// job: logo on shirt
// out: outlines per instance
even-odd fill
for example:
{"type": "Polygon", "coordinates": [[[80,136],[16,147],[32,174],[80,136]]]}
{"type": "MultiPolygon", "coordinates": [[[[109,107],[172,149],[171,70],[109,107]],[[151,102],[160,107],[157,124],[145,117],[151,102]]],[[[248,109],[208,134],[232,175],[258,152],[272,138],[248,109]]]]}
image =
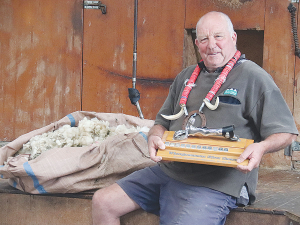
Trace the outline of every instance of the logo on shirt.
{"type": "Polygon", "coordinates": [[[226,95],[237,96],[238,90],[234,88],[229,88],[231,89],[228,89],[224,91],[224,95],[226,95]]]}

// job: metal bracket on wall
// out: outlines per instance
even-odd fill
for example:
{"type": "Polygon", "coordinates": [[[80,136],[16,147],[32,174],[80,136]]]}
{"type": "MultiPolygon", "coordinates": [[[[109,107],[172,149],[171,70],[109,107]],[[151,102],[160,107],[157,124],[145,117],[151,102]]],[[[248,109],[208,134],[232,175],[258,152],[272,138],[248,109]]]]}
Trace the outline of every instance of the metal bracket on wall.
{"type": "Polygon", "coordinates": [[[291,169],[295,169],[299,170],[300,156],[300,143],[296,141],[293,141],[291,145],[285,148],[284,153],[285,156],[291,156],[291,169]]]}
{"type": "Polygon", "coordinates": [[[101,9],[102,13],[102,14],[106,14],[106,5],[102,4],[101,1],[84,1],[84,9],[101,9]]]}
{"type": "Polygon", "coordinates": [[[293,152],[296,151],[294,152],[300,153],[300,143],[296,141],[293,141],[291,145],[287,146],[284,150],[284,155],[287,156],[293,156],[293,152]]]}

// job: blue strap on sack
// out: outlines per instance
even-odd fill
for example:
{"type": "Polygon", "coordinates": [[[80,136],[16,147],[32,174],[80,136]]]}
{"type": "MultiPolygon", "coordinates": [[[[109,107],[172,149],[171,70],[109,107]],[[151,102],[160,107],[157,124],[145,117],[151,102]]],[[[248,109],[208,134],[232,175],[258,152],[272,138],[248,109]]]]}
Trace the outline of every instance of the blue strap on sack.
{"type": "Polygon", "coordinates": [[[147,135],[142,132],[139,132],[139,134],[141,134],[148,143],[148,140],[147,135]]]}
{"type": "Polygon", "coordinates": [[[66,116],[70,119],[71,125],[71,127],[75,127],[76,123],[75,118],[71,115],[73,114],[69,114],[66,116]]]}
{"type": "Polygon", "coordinates": [[[34,185],[34,186],[38,191],[41,194],[47,194],[47,193],[42,185],[39,184],[39,182],[32,169],[28,162],[25,162],[23,165],[24,168],[27,174],[32,178],[34,185]]]}

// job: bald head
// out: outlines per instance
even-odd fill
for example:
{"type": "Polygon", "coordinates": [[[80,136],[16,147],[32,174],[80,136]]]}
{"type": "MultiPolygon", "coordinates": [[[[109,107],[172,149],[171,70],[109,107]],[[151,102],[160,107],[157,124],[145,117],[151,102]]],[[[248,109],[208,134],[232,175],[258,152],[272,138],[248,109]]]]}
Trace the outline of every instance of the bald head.
{"type": "Polygon", "coordinates": [[[197,46],[200,54],[208,71],[212,72],[218,68],[218,67],[222,67],[232,58],[236,51],[236,44],[237,36],[233,29],[233,26],[229,18],[226,14],[219,12],[210,12],[201,17],[197,24],[196,30],[197,36],[195,43],[197,46]]]}
{"type": "Polygon", "coordinates": [[[223,20],[227,22],[227,27],[229,32],[232,34],[235,32],[233,26],[233,25],[230,18],[224,13],[215,11],[211,11],[213,12],[210,12],[201,17],[197,23],[196,28],[196,35],[197,33],[197,28],[205,18],[210,16],[217,17],[218,17],[223,20]]]}

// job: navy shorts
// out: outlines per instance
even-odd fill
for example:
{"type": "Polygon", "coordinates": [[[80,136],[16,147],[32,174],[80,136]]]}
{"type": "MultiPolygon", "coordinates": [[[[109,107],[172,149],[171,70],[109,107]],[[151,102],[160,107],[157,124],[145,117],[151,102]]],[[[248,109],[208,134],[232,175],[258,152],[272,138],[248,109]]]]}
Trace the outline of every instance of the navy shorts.
{"type": "Polygon", "coordinates": [[[134,200],[141,208],[148,212],[160,216],[160,225],[189,224],[223,225],[230,210],[236,208],[236,198],[226,194],[205,187],[191,186],[175,180],[166,175],[158,165],[153,167],[149,167],[135,172],[117,182],[130,198],[134,200]]]}

